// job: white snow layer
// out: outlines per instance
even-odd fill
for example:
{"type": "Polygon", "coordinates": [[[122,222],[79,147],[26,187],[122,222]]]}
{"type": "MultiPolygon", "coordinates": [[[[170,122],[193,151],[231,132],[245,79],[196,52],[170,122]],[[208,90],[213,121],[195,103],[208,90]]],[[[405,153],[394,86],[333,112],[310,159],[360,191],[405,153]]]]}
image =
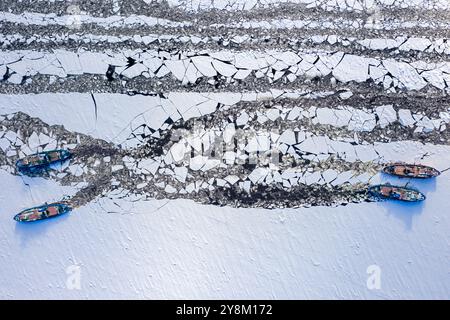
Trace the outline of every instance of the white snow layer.
{"type": "Polygon", "coordinates": [[[323,207],[281,210],[241,209],[200,205],[188,200],[141,202],[128,209],[134,214],[107,213],[102,207],[111,208],[113,204],[105,200],[82,207],[63,217],[31,224],[17,224],[12,218],[13,214],[36,203],[58,198],[66,190],[51,182],[32,179],[32,185],[27,187],[21,179],[0,170],[0,185],[4,191],[0,196],[0,239],[3,247],[0,256],[0,298],[209,298],[213,299],[236,298],[371,298],[375,299],[408,298],[449,298],[450,286],[449,271],[444,267],[450,259],[449,245],[450,207],[447,194],[450,186],[447,172],[435,181],[422,181],[419,186],[429,198],[422,204],[404,204],[389,202],[351,205],[337,208],[323,207]],[[377,265],[381,271],[381,288],[370,290],[367,286],[367,267],[377,265]],[[74,269],[80,276],[79,289],[70,285],[74,269]]]}

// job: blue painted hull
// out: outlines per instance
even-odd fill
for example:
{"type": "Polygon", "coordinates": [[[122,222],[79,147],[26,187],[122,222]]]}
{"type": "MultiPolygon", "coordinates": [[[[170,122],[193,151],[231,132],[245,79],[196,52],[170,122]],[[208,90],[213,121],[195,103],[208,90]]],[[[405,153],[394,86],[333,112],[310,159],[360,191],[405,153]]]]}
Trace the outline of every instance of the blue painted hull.
{"type": "Polygon", "coordinates": [[[32,222],[56,217],[64,214],[71,211],[71,207],[64,203],[54,203],[52,204],[47,204],[27,209],[22,211],[14,216],[14,220],[21,222],[32,222]]]}
{"type": "Polygon", "coordinates": [[[54,150],[50,151],[42,152],[30,155],[18,160],[16,164],[18,171],[24,174],[38,174],[48,169],[53,164],[62,163],[71,158],[71,153],[66,150],[54,150]]]}
{"type": "Polygon", "coordinates": [[[393,186],[388,184],[382,185],[377,185],[369,187],[368,191],[369,195],[377,198],[397,200],[401,201],[410,202],[417,202],[425,200],[426,196],[419,191],[411,188],[397,186],[393,186]]]}

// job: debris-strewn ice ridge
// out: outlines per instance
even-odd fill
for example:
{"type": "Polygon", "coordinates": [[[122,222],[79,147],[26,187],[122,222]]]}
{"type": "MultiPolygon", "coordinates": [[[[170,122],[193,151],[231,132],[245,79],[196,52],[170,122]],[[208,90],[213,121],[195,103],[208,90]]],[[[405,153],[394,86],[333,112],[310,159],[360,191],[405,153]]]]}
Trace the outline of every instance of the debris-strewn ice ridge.
{"type": "MultiPolygon", "coordinates": [[[[12,34],[6,35],[1,35],[3,48],[22,45],[26,43],[29,47],[31,44],[41,46],[45,44],[59,46],[66,44],[70,41],[74,42],[78,45],[82,44],[101,45],[129,45],[133,43],[137,46],[146,46],[151,49],[153,45],[161,46],[168,45],[175,43],[179,45],[202,45],[214,47],[217,45],[225,48],[231,43],[244,47],[250,45],[259,43],[263,45],[262,39],[254,39],[249,36],[213,37],[199,35],[183,36],[172,34],[159,35],[155,34],[148,34],[144,36],[136,35],[124,35],[112,36],[96,34],[89,34],[81,36],[74,34],[48,35],[32,35],[12,34]]],[[[437,39],[417,37],[373,38],[368,38],[360,39],[353,37],[345,37],[338,35],[331,35],[325,36],[318,34],[316,35],[295,39],[291,37],[287,45],[293,47],[297,45],[306,47],[325,46],[340,48],[363,49],[374,51],[379,55],[384,53],[385,49],[396,49],[402,52],[417,52],[443,54],[450,55],[450,43],[445,39],[437,39]]],[[[265,46],[273,46],[270,44],[265,46]]]]}
{"type": "Polygon", "coordinates": [[[445,0],[432,0],[434,1],[420,0],[411,1],[405,0],[354,0],[356,1],[323,0],[241,0],[230,2],[223,0],[199,0],[195,1],[179,0],[168,0],[169,6],[184,8],[192,11],[213,9],[224,10],[249,10],[261,7],[267,7],[273,5],[279,5],[285,3],[304,4],[308,7],[317,7],[325,10],[360,11],[369,10],[381,7],[419,8],[424,10],[431,9],[443,9],[445,10],[450,8],[449,3],[445,0]]]}
{"type": "Polygon", "coordinates": [[[395,88],[410,90],[421,90],[429,84],[439,89],[447,89],[450,81],[450,62],[430,63],[418,60],[410,63],[389,59],[379,59],[337,52],[308,52],[278,51],[272,50],[264,53],[253,51],[238,52],[228,51],[196,53],[190,52],[180,52],[174,53],[152,50],[136,50],[118,53],[76,52],[61,50],[54,52],[23,51],[0,51],[0,66],[3,70],[3,78],[13,83],[20,84],[27,79],[38,74],[56,76],[62,79],[70,75],[91,74],[105,75],[108,70],[130,79],[140,76],[147,78],[161,78],[169,74],[183,84],[194,84],[203,77],[214,82],[217,76],[229,81],[241,81],[251,75],[257,78],[264,78],[271,83],[280,80],[292,82],[298,79],[310,79],[330,76],[334,79],[343,83],[355,82],[361,83],[369,80],[395,92],[395,88]]]}
{"type": "MultiPolygon", "coordinates": [[[[270,94],[261,97],[232,93],[171,93],[168,97],[150,97],[98,94],[93,97],[88,94],[64,94],[49,103],[54,94],[36,95],[31,101],[27,95],[0,96],[2,108],[11,112],[27,109],[29,113],[40,112],[32,108],[41,101],[46,101],[49,116],[46,121],[58,123],[62,116],[56,112],[62,103],[84,117],[90,114],[80,127],[78,119],[72,116],[64,121],[74,133],[49,126],[21,113],[5,115],[0,140],[7,171],[14,172],[15,160],[28,154],[58,147],[70,148],[79,159],[74,161],[58,174],[52,173],[51,177],[66,184],[76,184],[82,190],[74,196],[74,202],[80,205],[119,186],[122,193],[129,195],[135,193],[144,198],[164,197],[168,198],[187,197],[202,202],[213,199],[222,205],[247,206],[253,194],[259,206],[270,207],[281,205],[269,199],[258,199],[262,192],[278,192],[280,197],[286,197],[290,192],[308,194],[322,189],[326,198],[318,196],[291,200],[282,206],[290,207],[322,204],[326,205],[366,199],[365,186],[378,178],[376,174],[382,164],[425,156],[429,162],[445,162],[446,145],[421,144],[421,135],[432,134],[432,130],[439,130],[438,138],[447,135],[446,124],[449,120],[448,111],[439,112],[440,119],[430,119],[422,114],[412,113],[407,109],[394,109],[393,105],[379,105],[367,110],[342,105],[332,108],[312,106],[304,109],[300,97],[277,101],[272,108],[263,107],[265,103],[271,103],[270,94]],[[384,128],[397,125],[396,134],[365,141],[365,135],[351,135],[351,131],[362,133],[384,128]],[[399,131],[408,129],[410,140],[397,141],[399,131]],[[124,103],[135,106],[133,110],[123,110],[120,106],[124,103]],[[124,120],[125,111],[129,120],[112,125],[116,118],[124,120]],[[33,120],[42,127],[36,132],[28,129],[34,127],[33,120]],[[333,126],[325,131],[315,130],[316,126],[333,126]],[[230,199],[229,187],[235,196],[243,199],[230,199]],[[211,193],[206,199],[200,189],[211,193]],[[89,154],[92,149],[100,155],[89,154]],[[92,140],[91,134],[101,138],[92,140]]],[[[318,102],[317,98],[308,98],[318,102]]]]}

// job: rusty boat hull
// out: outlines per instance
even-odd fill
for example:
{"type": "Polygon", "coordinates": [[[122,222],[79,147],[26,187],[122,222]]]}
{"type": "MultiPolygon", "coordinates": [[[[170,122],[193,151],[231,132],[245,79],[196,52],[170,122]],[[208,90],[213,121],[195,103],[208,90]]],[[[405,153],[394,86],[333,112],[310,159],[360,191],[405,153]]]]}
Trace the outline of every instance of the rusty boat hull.
{"type": "Polygon", "coordinates": [[[384,184],[380,185],[377,185],[369,187],[368,192],[371,196],[378,198],[385,199],[389,199],[402,201],[409,202],[417,202],[425,200],[426,196],[418,190],[412,188],[397,186],[393,186],[389,184],[384,184]]]}
{"type": "Polygon", "coordinates": [[[72,210],[70,206],[65,203],[53,203],[51,204],[47,204],[27,209],[22,211],[14,216],[14,220],[21,222],[32,222],[57,217],[66,213],[72,210]]]}
{"type": "Polygon", "coordinates": [[[399,177],[414,178],[425,179],[435,177],[441,174],[437,169],[427,166],[418,164],[414,164],[394,163],[383,168],[383,172],[389,174],[394,175],[399,177]]]}

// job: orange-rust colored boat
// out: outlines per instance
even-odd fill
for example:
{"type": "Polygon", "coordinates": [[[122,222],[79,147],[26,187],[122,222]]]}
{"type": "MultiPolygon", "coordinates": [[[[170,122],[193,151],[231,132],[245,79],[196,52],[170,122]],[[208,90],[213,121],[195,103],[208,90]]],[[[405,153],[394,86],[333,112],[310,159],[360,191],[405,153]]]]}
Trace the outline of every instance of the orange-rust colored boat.
{"type": "Polygon", "coordinates": [[[383,172],[401,177],[414,178],[422,178],[422,179],[435,177],[441,174],[438,170],[428,166],[417,164],[394,163],[383,168],[383,172]]]}

